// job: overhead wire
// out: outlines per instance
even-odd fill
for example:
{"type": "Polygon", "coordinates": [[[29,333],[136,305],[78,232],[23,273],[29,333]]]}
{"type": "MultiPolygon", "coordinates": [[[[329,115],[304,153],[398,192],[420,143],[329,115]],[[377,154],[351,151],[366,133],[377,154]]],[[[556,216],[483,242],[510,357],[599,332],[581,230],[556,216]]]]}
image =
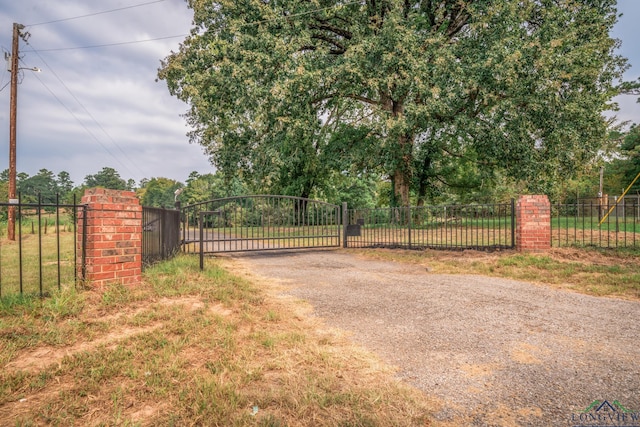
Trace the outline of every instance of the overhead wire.
{"type": "MultiPolygon", "coordinates": [[[[103,44],[71,47],[60,48],[40,49],[39,52],[48,52],[72,50],[87,49],[118,46],[142,43],[184,37],[188,36],[190,34],[180,34],[178,35],[166,36],[148,39],[119,42],[103,44]]],[[[323,11],[360,3],[357,1],[344,3],[344,4],[315,9],[284,16],[263,20],[244,23],[239,26],[244,27],[258,25],[287,19],[298,18],[310,14],[323,11]]],[[[114,11],[156,3],[159,1],[155,1],[153,2],[145,3],[135,6],[108,11],[100,13],[108,13],[114,11]]],[[[80,18],[95,15],[95,14],[88,15],[48,22],[48,23],[80,18]]],[[[44,25],[42,24],[34,24],[37,25],[44,25]]]]}
{"type": "MultiPolygon", "coordinates": [[[[188,34],[177,35],[160,37],[150,39],[86,46],[37,50],[30,43],[26,42],[38,56],[67,91],[80,106],[126,158],[129,158],[124,151],[104,128],[71,91],[58,75],[39,53],[42,52],[48,52],[70,50],[87,49],[135,44],[188,36],[188,34]]],[[[112,153],[109,149],[78,117],[36,74],[36,77],[40,82],[52,95],[74,118],[96,142],[122,166],[132,175],[136,175],[112,153]]],[[[84,18],[140,7],[163,2],[167,0],[155,0],[149,2],[88,14],[27,25],[26,27],[31,27],[50,24],[84,18]]],[[[316,9],[285,16],[264,20],[245,23],[241,26],[249,26],[278,21],[284,19],[291,19],[307,15],[313,13],[333,9],[337,7],[360,3],[357,1],[352,1],[344,4],[316,9]]],[[[136,163],[130,163],[145,176],[145,174],[136,163]]]]}
{"type": "Polygon", "coordinates": [[[31,27],[50,24],[72,20],[84,18],[125,10],[149,5],[166,1],[167,0],[155,0],[149,2],[113,9],[105,11],[98,12],[77,16],[48,21],[44,22],[26,25],[27,27],[31,27]]]}
{"type": "Polygon", "coordinates": [[[135,40],[124,42],[114,43],[100,44],[89,46],[65,47],[58,48],[52,49],[40,49],[39,52],[57,52],[65,50],[91,49],[102,47],[121,46],[131,44],[143,43],[152,42],[160,40],[175,39],[189,35],[187,34],[179,34],[174,36],[158,37],[153,39],[135,40]]]}
{"type": "MultiPolygon", "coordinates": [[[[77,103],[112,143],[144,177],[147,174],[134,162],[129,157],[115,140],[97,120],[86,107],[75,95],[60,77],[34,47],[25,39],[26,44],[30,46],[32,50],[40,59],[45,64],[49,70],[77,103]]],[[[104,144],[100,140],[79,118],[38,76],[36,76],[40,82],[54,97],[74,118],[101,147],[132,175],[138,175],[137,173],[133,173],[130,168],[126,165],[104,144]]],[[[150,5],[167,1],[165,0],[156,0],[113,9],[87,14],[26,25],[25,27],[31,27],[62,22],[116,12],[150,5]]],[[[137,41],[112,44],[113,45],[129,44],[171,38],[182,37],[184,36],[172,36],[168,37],[163,37],[150,40],[137,41]]],[[[58,49],[50,49],[54,51],[58,49]]]]}
{"type": "MultiPolygon", "coordinates": [[[[28,42],[26,43],[32,47],[33,51],[46,66],[53,75],[67,91],[78,104],[98,127],[107,137],[111,142],[131,163],[142,175],[143,177],[147,175],[136,163],[131,160],[127,154],[107,131],[76,96],[60,77],[34,47],[28,42]]],[[[129,170],[130,174],[131,170],[129,170]]]]}
{"type": "Polygon", "coordinates": [[[108,147],[104,144],[96,136],[82,121],[46,84],[36,73],[35,76],[38,80],[43,86],[58,102],[63,107],[68,111],[71,115],[80,125],[99,145],[103,147],[106,152],[110,155],[123,167],[131,174],[134,175],[131,170],[114,155],[108,147]]]}
{"type": "Polygon", "coordinates": [[[162,40],[175,38],[179,38],[187,36],[189,34],[181,34],[179,35],[167,36],[149,39],[121,42],[105,44],[84,46],[62,48],[40,49],[39,52],[50,52],[70,50],[88,49],[97,48],[117,46],[135,44],[162,40]]]}

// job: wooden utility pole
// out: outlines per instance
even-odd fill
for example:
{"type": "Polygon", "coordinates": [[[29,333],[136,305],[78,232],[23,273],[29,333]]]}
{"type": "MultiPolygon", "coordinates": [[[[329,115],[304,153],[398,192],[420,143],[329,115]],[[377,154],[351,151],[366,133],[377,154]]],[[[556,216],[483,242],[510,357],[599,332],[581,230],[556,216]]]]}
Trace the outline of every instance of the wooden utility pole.
{"type": "MultiPolygon", "coordinates": [[[[8,197],[10,205],[18,202],[16,198],[16,125],[17,103],[17,92],[19,59],[19,42],[20,32],[24,27],[22,24],[13,23],[13,31],[11,67],[10,114],[10,129],[9,152],[9,176],[8,197]]],[[[8,230],[7,234],[9,240],[15,240],[15,206],[9,206],[8,213],[8,230]]]]}

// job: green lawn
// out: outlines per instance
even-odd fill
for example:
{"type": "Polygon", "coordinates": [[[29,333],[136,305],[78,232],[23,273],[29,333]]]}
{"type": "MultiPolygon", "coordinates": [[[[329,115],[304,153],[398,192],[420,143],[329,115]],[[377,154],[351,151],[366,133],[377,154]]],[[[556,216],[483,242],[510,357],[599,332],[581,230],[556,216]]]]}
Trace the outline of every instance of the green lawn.
{"type": "Polygon", "coordinates": [[[37,235],[23,232],[21,241],[9,241],[6,237],[0,238],[0,296],[4,297],[21,293],[28,294],[46,294],[59,288],[59,284],[75,284],[75,234],[71,232],[61,232],[57,234],[53,228],[48,228],[48,234],[37,235]]]}

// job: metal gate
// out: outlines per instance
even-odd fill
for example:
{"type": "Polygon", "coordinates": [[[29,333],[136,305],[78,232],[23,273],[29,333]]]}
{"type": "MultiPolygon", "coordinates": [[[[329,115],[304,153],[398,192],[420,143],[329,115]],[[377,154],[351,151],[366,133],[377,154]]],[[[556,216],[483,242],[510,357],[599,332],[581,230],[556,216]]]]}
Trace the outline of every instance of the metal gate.
{"type": "Polygon", "coordinates": [[[181,231],[183,251],[189,253],[210,253],[334,247],[341,247],[341,207],[316,200],[288,196],[253,195],[217,199],[183,207],[181,213],[181,231]]]}
{"type": "Polygon", "coordinates": [[[180,211],[172,209],[168,209],[152,207],[143,207],[142,212],[142,262],[144,268],[156,262],[172,258],[180,248],[180,211]]]}

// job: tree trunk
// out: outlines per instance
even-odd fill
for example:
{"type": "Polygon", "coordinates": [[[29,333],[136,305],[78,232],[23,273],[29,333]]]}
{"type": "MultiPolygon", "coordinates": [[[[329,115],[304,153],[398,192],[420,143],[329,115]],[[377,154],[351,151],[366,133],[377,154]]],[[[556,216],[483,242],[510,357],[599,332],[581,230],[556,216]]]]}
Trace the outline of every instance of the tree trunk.
{"type": "Polygon", "coordinates": [[[397,168],[394,172],[394,176],[393,180],[394,184],[395,201],[400,202],[400,206],[409,206],[410,202],[410,179],[402,168],[397,168]]]}
{"type": "MultiPolygon", "coordinates": [[[[409,206],[410,202],[410,191],[412,162],[413,136],[405,133],[398,136],[397,149],[397,159],[393,173],[394,194],[396,203],[400,202],[400,206],[409,206]]],[[[403,119],[404,111],[404,106],[402,101],[394,101],[390,97],[388,103],[394,119],[400,121],[403,119]]]]}
{"type": "Polygon", "coordinates": [[[423,206],[425,201],[427,189],[429,184],[429,178],[431,162],[431,157],[426,154],[421,170],[417,172],[419,173],[418,186],[417,202],[417,206],[423,206]]]}

